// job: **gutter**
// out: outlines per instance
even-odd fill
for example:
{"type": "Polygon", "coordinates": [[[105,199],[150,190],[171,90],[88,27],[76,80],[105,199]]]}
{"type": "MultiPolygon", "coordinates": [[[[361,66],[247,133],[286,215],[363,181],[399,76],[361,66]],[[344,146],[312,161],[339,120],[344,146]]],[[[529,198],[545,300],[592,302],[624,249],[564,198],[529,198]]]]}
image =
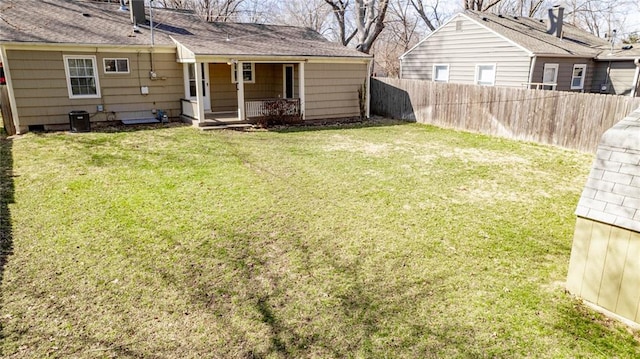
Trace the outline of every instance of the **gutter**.
{"type": "Polygon", "coordinates": [[[218,62],[225,63],[232,59],[243,62],[264,63],[298,62],[303,61],[309,63],[362,63],[367,64],[374,58],[370,57],[350,57],[314,56],[306,56],[286,55],[282,56],[272,55],[250,55],[246,54],[234,55],[230,54],[226,55],[222,54],[208,55],[195,53],[195,59],[184,59],[180,62],[218,62]]]}
{"type": "MultiPolygon", "coordinates": [[[[58,43],[25,43],[7,42],[2,45],[8,50],[24,50],[47,51],[68,51],[98,53],[105,53],[109,52],[116,53],[127,53],[141,51],[150,49],[149,45],[140,44],[136,45],[95,44],[80,44],[58,43]]],[[[155,53],[176,53],[176,45],[161,45],[153,47],[155,53]]]]}

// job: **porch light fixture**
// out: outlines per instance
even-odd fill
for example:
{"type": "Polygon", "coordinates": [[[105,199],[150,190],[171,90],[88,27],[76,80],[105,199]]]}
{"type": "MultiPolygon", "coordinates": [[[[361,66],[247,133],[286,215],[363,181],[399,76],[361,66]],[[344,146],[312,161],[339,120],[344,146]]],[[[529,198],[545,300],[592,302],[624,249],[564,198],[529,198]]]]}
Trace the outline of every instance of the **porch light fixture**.
{"type": "Polygon", "coordinates": [[[229,65],[236,64],[239,62],[235,59],[230,59],[227,63],[229,65]]]}

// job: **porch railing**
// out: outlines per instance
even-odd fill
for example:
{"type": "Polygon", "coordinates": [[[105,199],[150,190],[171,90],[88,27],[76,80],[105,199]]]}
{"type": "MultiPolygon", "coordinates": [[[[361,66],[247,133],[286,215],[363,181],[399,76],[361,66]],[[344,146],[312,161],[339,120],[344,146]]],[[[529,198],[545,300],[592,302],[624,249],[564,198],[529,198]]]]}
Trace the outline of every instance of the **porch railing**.
{"type": "Polygon", "coordinates": [[[183,115],[196,120],[200,120],[199,118],[199,114],[198,105],[197,101],[190,100],[186,99],[181,99],[181,111],[182,115],[183,115]]]}
{"type": "Polygon", "coordinates": [[[300,99],[298,98],[289,99],[276,98],[262,99],[246,100],[245,103],[246,118],[288,116],[289,117],[294,116],[300,116],[301,112],[300,107],[300,99]]]}

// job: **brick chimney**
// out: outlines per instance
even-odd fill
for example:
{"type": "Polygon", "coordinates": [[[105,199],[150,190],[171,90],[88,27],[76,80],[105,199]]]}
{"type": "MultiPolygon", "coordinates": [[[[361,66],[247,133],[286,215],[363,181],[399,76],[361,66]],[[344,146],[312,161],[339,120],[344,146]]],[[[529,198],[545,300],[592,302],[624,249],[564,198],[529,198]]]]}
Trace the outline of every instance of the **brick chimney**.
{"type": "Polygon", "coordinates": [[[548,10],[549,16],[549,21],[547,29],[547,33],[555,36],[562,39],[563,16],[564,12],[564,8],[557,4],[548,10]]]}
{"type": "Polygon", "coordinates": [[[130,0],[129,6],[131,13],[131,20],[134,25],[142,24],[142,25],[146,24],[145,5],[143,0],[130,0]]]}

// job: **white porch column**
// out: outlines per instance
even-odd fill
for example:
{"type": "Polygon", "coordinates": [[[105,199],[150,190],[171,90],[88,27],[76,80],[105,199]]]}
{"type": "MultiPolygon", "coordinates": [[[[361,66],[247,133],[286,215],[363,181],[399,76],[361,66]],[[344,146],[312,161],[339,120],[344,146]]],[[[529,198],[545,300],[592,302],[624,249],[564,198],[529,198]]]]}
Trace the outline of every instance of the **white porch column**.
{"type": "Polygon", "coordinates": [[[245,119],[245,99],[244,89],[243,66],[243,62],[237,62],[236,67],[237,90],[238,110],[238,116],[239,120],[244,121],[245,119]]]}
{"type": "Polygon", "coordinates": [[[366,91],[365,98],[366,103],[365,104],[366,108],[365,113],[366,119],[370,119],[370,107],[371,99],[370,101],[371,91],[371,79],[373,67],[373,60],[370,60],[368,65],[367,68],[367,72],[365,88],[364,90],[366,91]]]}
{"type": "Polygon", "coordinates": [[[202,66],[200,62],[196,62],[194,66],[195,68],[195,83],[197,99],[198,115],[198,120],[202,123],[205,119],[204,101],[203,92],[203,75],[200,70],[202,66]]]}
{"type": "Polygon", "coordinates": [[[299,85],[298,87],[299,91],[300,105],[300,109],[303,122],[306,118],[305,103],[305,62],[300,62],[298,67],[299,71],[298,80],[299,78],[299,85]]]}

